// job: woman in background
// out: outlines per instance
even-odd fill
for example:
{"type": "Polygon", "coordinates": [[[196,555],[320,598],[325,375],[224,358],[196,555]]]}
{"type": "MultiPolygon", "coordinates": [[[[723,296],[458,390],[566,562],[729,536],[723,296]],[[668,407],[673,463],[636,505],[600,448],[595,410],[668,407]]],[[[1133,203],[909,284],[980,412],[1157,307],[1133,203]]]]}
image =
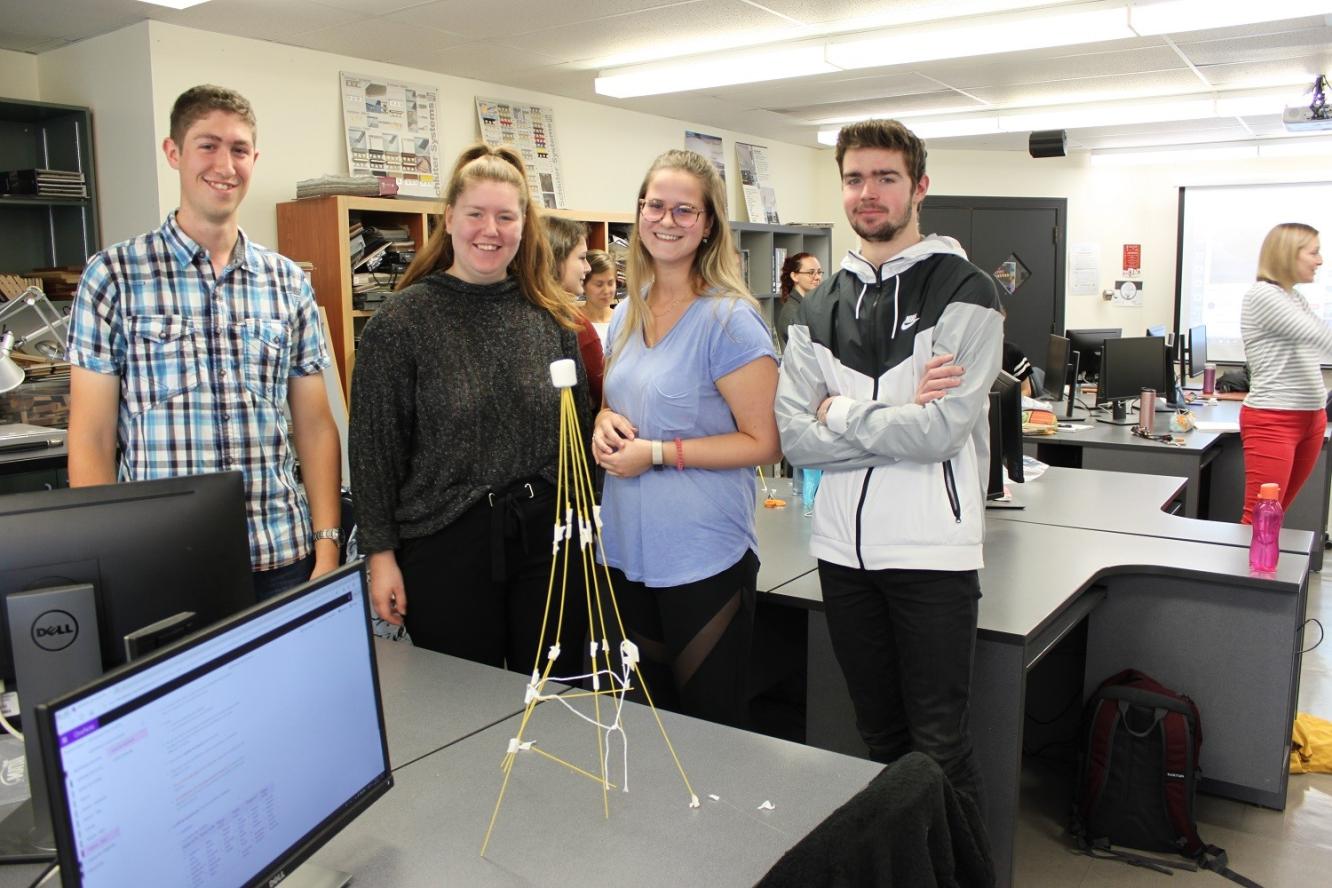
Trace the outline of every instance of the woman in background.
{"type": "Polygon", "coordinates": [[[1325,425],[1327,394],[1319,364],[1332,355],[1332,332],[1294,286],[1313,282],[1321,261],[1318,230],[1300,223],[1284,223],[1273,228],[1262,242],[1256,284],[1242,297],[1241,330],[1245,356],[1251,372],[1250,390],[1240,410],[1240,427],[1245,465],[1245,493],[1242,523],[1250,524],[1254,501],[1262,483],[1278,483],[1283,507],[1288,510],[1311,472],[1322,446],[1325,425]]]}
{"type": "Polygon", "coordinates": [[[627,302],[612,317],[604,403],[592,435],[594,457],[607,472],[602,509],[604,550],[629,638],[637,644],[647,682],[654,698],[670,709],[740,726],[747,722],[747,687],[758,565],[755,525],[756,491],[754,467],[781,458],[773,407],[778,372],[769,331],[739,276],[725,210],[725,187],[711,162],[694,152],[674,149],[655,159],[638,192],[638,216],[629,243],[627,302]]]}
{"type": "MultiPolygon", "coordinates": [[[[543,221],[547,242],[551,250],[557,280],[573,303],[584,293],[584,281],[590,270],[588,260],[587,227],[585,223],[560,217],[544,216],[543,221]]],[[[578,311],[579,328],[578,337],[579,352],[586,369],[593,408],[599,407],[601,401],[604,353],[604,345],[593,324],[583,311],[578,311]]]]}
{"type": "MultiPolygon", "coordinates": [[[[416,646],[526,673],[555,639],[555,619],[540,633],[552,561],[550,532],[555,511],[561,393],[549,383],[550,363],[577,355],[578,313],[555,279],[536,204],[529,204],[523,161],[513,148],[476,145],[460,154],[447,186],[443,222],[404,275],[397,293],[366,323],[357,356],[350,412],[349,449],[359,533],[368,561],[372,602],[380,618],[406,627],[416,646]]],[[[565,607],[561,654],[552,675],[581,674],[586,634],[585,606],[565,607]]],[[[586,405],[586,379],[580,368],[577,402],[586,405]]],[[[591,420],[591,407],[582,405],[583,423],[591,420]]]]}
{"type": "Polygon", "coordinates": [[[603,350],[607,342],[609,325],[613,312],[613,303],[616,291],[616,272],[613,258],[606,251],[592,250],[586,255],[590,271],[584,281],[584,305],[583,312],[593,325],[602,341],[603,350]]]}
{"type": "Polygon", "coordinates": [[[795,321],[799,307],[805,295],[816,288],[822,282],[823,272],[820,262],[812,253],[801,252],[786,258],[780,272],[780,306],[776,328],[781,348],[786,349],[788,328],[795,321]]]}

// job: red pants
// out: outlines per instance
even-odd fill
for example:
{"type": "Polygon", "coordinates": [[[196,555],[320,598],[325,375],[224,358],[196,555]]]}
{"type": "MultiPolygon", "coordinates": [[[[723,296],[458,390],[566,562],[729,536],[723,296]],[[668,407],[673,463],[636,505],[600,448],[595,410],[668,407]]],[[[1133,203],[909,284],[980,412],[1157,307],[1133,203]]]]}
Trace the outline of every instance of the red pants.
{"type": "Polygon", "coordinates": [[[1287,511],[1312,471],[1322,447],[1327,418],[1325,410],[1299,410],[1257,409],[1242,405],[1240,413],[1240,428],[1245,468],[1245,491],[1242,524],[1250,524],[1253,505],[1262,483],[1276,483],[1280,485],[1282,507],[1287,511]]]}

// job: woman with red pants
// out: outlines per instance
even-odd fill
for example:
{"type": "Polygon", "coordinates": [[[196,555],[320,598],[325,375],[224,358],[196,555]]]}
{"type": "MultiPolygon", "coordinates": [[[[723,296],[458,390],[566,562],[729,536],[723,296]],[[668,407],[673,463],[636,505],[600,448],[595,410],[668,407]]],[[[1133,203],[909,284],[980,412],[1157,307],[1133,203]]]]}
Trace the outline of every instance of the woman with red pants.
{"type": "Polygon", "coordinates": [[[1311,283],[1322,262],[1318,232],[1307,224],[1287,223],[1274,227],[1265,238],[1260,252],[1257,283],[1244,295],[1241,317],[1242,338],[1252,383],[1239,415],[1245,465],[1245,500],[1242,522],[1248,525],[1259,486],[1268,482],[1280,484],[1283,509],[1288,509],[1311,472],[1322,446],[1326,420],[1327,392],[1319,365],[1324,357],[1332,355],[1332,330],[1313,312],[1304,296],[1294,289],[1295,284],[1311,283]]]}

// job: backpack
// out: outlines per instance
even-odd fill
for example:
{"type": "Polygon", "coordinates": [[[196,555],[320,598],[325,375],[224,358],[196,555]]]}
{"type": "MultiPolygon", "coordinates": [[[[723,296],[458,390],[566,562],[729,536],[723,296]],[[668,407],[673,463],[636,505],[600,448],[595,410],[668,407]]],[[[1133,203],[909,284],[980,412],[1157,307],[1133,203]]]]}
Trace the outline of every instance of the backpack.
{"type": "Polygon", "coordinates": [[[1070,830],[1083,853],[1096,858],[1110,858],[1167,873],[1172,869],[1211,869],[1239,884],[1257,888],[1256,883],[1229,869],[1225,851],[1202,841],[1197,830],[1194,803],[1202,741],[1200,710],[1190,698],[1172,690],[1139,671],[1128,669],[1104,680],[1088,702],[1084,715],[1085,739],[1070,830]],[[1152,852],[1178,853],[1193,862],[1189,863],[1112,850],[1112,844],[1152,852]]]}

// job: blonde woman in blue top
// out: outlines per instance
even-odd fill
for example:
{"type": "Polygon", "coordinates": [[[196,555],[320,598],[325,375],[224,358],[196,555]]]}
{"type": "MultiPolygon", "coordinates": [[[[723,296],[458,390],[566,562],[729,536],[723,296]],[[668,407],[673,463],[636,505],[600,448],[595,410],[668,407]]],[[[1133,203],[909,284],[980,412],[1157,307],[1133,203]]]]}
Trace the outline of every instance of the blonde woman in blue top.
{"type": "Polygon", "coordinates": [[[672,150],[656,158],[639,190],[638,219],[631,234],[627,269],[628,299],[616,309],[610,328],[603,404],[592,435],[594,457],[607,473],[603,501],[603,542],[628,636],[638,645],[644,673],[656,703],[723,723],[743,725],[758,562],[754,515],[757,506],[754,467],[781,458],[773,408],[778,372],[769,330],[736,270],[732,237],[724,213],[724,185],[710,162],[692,151],[672,150]]]}

